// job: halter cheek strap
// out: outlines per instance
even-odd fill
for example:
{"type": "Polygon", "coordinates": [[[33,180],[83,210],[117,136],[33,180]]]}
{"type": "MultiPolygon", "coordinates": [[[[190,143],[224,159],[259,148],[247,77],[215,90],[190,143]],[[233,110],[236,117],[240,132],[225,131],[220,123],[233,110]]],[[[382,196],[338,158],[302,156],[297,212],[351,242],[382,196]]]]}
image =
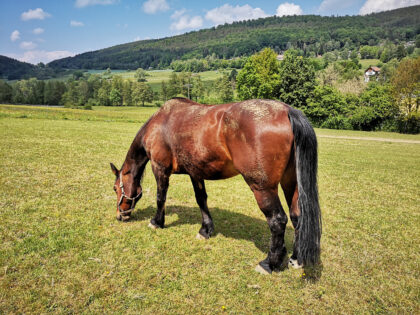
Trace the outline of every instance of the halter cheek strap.
{"type": "Polygon", "coordinates": [[[118,203],[118,209],[120,214],[122,215],[126,215],[131,214],[131,213],[134,209],[135,205],[135,201],[142,196],[142,192],[140,192],[137,196],[133,197],[130,197],[125,194],[124,187],[122,179],[122,175],[120,178],[121,197],[118,203]],[[131,201],[131,205],[129,209],[124,211],[125,210],[121,210],[120,205],[122,204],[123,198],[125,198],[130,201],[131,201]]]}

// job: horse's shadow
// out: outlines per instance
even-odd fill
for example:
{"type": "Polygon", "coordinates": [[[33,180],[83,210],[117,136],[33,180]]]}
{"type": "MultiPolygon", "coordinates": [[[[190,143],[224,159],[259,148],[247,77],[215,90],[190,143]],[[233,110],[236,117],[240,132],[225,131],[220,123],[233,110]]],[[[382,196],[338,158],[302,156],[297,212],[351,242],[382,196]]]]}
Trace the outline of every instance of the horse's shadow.
{"type": "MultiPolygon", "coordinates": [[[[214,236],[221,234],[226,237],[253,242],[258,249],[263,253],[267,253],[269,248],[270,235],[270,231],[266,221],[228,210],[216,208],[209,209],[212,216],[215,227],[214,236]]],[[[176,214],[178,219],[169,223],[165,224],[165,228],[172,228],[178,226],[187,224],[192,225],[201,225],[201,215],[199,207],[172,206],[166,207],[166,215],[169,216],[176,214]]],[[[139,209],[132,214],[131,220],[136,221],[141,221],[151,219],[156,212],[156,208],[150,206],[145,209],[139,209]]],[[[291,227],[287,226],[285,234],[285,244],[290,255],[293,248],[294,231],[291,227]]],[[[196,228],[198,233],[199,227],[196,228]]]]}

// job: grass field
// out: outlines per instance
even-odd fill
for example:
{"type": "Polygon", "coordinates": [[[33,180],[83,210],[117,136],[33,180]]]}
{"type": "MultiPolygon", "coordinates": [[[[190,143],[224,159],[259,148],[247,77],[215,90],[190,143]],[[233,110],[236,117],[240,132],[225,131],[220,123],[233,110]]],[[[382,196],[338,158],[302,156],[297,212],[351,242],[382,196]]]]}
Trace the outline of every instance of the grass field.
{"type": "MultiPolygon", "coordinates": [[[[240,176],[223,181],[206,181],[209,207],[215,221],[216,235],[206,242],[195,239],[202,219],[188,177],[181,175],[172,176],[167,201],[166,229],[152,230],[146,227],[155,210],[155,183],[149,165],[143,185],[144,193],[131,222],[122,223],[115,220],[115,194],[112,190],[114,177],[109,168],[109,161],[120,166],[137,131],[156,108],[96,108],[92,111],[0,105],[0,314],[16,313],[197,314],[229,313],[234,314],[302,313],[379,314],[418,314],[420,293],[420,233],[419,193],[420,189],[420,144],[323,137],[330,136],[420,140],[420,136],[346,131],[319,130],[319,185],[321,206],[323,213],[322,263],[314,280],[294,269],[264,277],[254,272],[254,266],[266,256],[269,239],[269,229],[249,189],[240,176]]],[[[289,223],[286,233],[286,244],[290,252],[293,240],[293,230],[289,223]]]]}
{"type": "Polygon", "coordinates": [[[360,59],[359,62],[362,66],[362,69],[360,69],[364,71],[370,66],[377,66],[380,62],[380,60],[378,59],[360,59]]]}

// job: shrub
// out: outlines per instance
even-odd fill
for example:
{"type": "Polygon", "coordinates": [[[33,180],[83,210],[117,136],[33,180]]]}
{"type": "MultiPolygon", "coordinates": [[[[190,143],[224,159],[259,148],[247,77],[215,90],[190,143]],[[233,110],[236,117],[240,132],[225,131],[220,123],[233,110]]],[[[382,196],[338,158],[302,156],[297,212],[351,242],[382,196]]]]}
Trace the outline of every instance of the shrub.
{"type": "Polygon", "coordinates": [[[400,116],[397,121],[398,127],[398,131],[403,133],[407,133],[414,134],[420,133],[420,113],[418,112],[413,112],[407,115],[401,116],[400,116]]]}
{"type": "Polygon", "coordinates": [[[350,121],[355,129],[368,131],[369,130],[373,130],[380,129],[383,122],[390,119],[394,119],[398,114],[398,108],[393,102],[389,86],[375,83],[370,83],[367,89],[364,91],[360,97],[359,104],[353,111],[351,116],[350,121]]]}
{"type": "Polygon", "coordinates": [[[322,123],[320,127],[323,128],[334,129],[349,130],[353,129],[351,124],[348,118],[341,115],[330,117],[327,120],[322,123]]]}
{"type": "Polygon", "coordinates": [[[347,106],[343,95],[334,88],[330,86],[317,86],[313,92],[313,94],[307,101],[307,105],[304,109],[305,113],[308,117],[316,126],[320,126],[327,120],[332,117],[336,117],[340,115],[344,116],[347,112],[347,106]]]}

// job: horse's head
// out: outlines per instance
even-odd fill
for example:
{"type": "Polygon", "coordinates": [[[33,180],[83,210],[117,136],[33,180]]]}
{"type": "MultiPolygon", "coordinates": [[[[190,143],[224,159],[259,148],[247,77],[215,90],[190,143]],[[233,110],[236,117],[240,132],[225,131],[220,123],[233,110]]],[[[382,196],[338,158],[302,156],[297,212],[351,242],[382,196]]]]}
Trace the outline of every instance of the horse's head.
{"type": "Polygon", "coordinates": [[[110,163],[112,171],[116,177],[115,183],[113,188],[117,195],[117,214],[116,219],[124,221],[128,221],[134,208],[136,204],[140,199],[142,195],[142,188],[140,183],[140,179],[137,174],[134,174],[130,171],[124,172],[116,168],[114,164],[110,163]]]}

